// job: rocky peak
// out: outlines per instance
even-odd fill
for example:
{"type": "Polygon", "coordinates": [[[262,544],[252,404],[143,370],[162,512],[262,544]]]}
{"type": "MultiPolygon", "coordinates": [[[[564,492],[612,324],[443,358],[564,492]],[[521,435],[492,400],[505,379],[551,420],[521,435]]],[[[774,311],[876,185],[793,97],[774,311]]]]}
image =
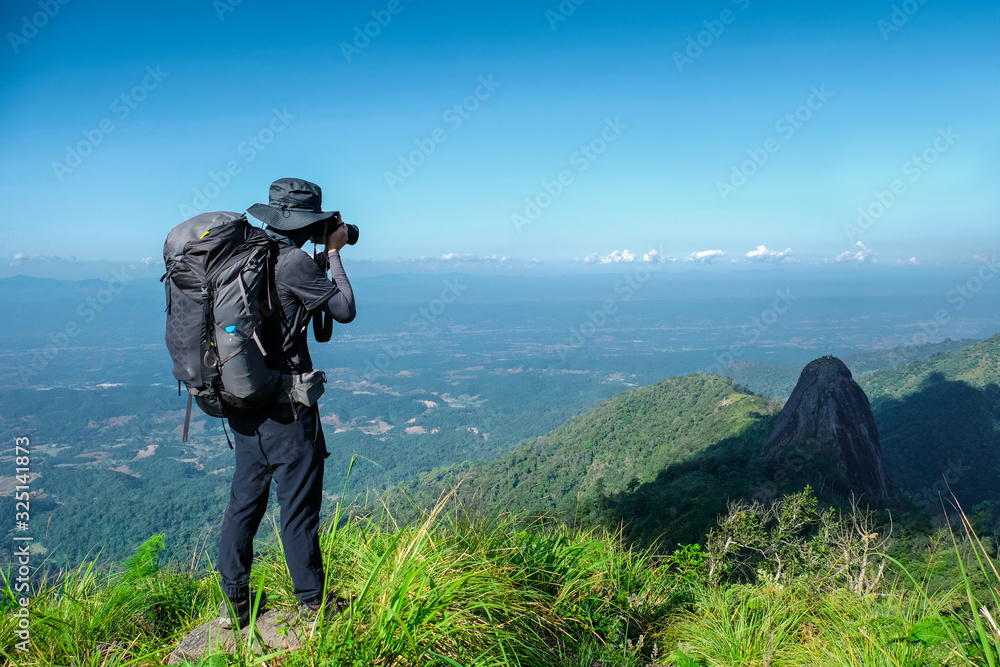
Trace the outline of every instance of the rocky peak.
{"type": "Polygon", "coordinates": [[[810,467],[824,470],[825,482],[842,491],[852,491],[868,504],[885,506],[899,499],[899,493],[885,470],[878,433],[867,396],[854,380],[850,371],[841,360],[829,355],[814,360],[805,366],[792,393],[777,419],[762,453],[766,457],[802,456],[819,464],[810,467]]]}

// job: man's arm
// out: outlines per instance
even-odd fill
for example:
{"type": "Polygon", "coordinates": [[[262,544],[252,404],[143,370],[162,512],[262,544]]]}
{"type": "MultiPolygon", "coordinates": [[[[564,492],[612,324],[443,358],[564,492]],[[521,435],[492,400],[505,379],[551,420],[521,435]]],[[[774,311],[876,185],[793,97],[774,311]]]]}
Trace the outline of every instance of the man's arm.
{"type": "Polygon", "coordinates": [[[330,277],[320,269],[308,252],[299,250],[287,252],[282,274],[285,288],[293,294],[309,312],[320,310],[327,312],[338,322],[347,323],[353,320],[356,314],[354,294],[345,272],[338,253],[331,251],[328,255],[334,278],[332,283],[330,277]]]}
{"type": "Polygon", "coordinates": [[[348,279],[340,258],[339,250],[330,250],[328,256],[332,281],[337,288],[324,305],[324,310],[332,315],[337,322],[348,323],[356,317],[356,308],[354,295],[352,287],[348,279]]]}

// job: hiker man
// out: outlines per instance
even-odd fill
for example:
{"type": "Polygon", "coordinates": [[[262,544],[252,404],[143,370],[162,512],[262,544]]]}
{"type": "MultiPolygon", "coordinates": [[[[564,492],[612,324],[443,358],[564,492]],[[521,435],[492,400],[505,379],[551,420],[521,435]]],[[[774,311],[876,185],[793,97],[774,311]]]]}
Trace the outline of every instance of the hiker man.
{"type": "Polygon", "coordinates": [[[325,375],[313,369],[305,334],[310,318],[325,312],[341,323],[350,323],[356,315],[354,295],[338,253],[348,241],[348,230],[337,214],[323,211],[321,187],[302,179],[282,178],[271,184],[268,204],[254,204],[247,212],[267,225],[265,231],[279,246],[273,277],[279,302],[276,314],[281,329],[268,339],[268,365],[282,372],[282,388],[262,411],[227,418],[234,434],[235,464],[230,501],[223,520],[218,565],[223,588],[232,605],[223,603],[222,622],[224,627],[246,626],[252,613],[264,608],[264,596],[259,604],[249,589],[254,537],[267,507],[271,480],[277,482],[277,496],[280,506],[281,541],[296,596],[300,602],[300,614],[311,618],[322,610],[329,616],[339,612],[345,601],[324,591],[325,578],[318,537],[324,462],[328,456],[316,400],[322,392],[325,375]],[[332,282],[311,255],[300,248],[312,237],[324,233],[332,282]]]}

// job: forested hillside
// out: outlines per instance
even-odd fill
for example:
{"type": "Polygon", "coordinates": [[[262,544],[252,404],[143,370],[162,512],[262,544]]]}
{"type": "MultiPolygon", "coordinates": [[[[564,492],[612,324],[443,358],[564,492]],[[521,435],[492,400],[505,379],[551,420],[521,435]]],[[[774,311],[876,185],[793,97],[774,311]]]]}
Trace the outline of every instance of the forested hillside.
{"type": "Polygon", "coordinates": [[[621,515],[652,487],[660,488],[664,471],[676,471],[678,485],[673,490],[658,492],[654,510],[658,524],[671,517],[685,525],[685,533],[696,534],[722,509],[728,496],[749,492],[767,480],[747,468],[749,459],[759,452],[781,403],[746,391],[734,382],[711,375],[698,374],[677,377],[622,393],[548,434],[495,461],[479,465],[465,464],[426,473],[402,489],[420,506],[427,506],[443,491],[462,481],[459,497],[469,507],[483,510],[509,506],[517,511],[538,514],[547,512],[585,524],[632,521],[637,517],[621,515]]]}
{"type": "MultiPolygon", "coordinates": [[[[939,493],[951,488],[965,507],[971,508],[985,501],[1000,501],[1000,347],[1000,334],[971,346],[935,355],[903,366],[861,376],[856,379],[868,395],[880,434],[884,458],[890,474],[904,492],[927,512],[940,512],[939,493]]],[[[993,504],[979,508],[988,514],[991,524],[1000,516],[993,504]]]]}

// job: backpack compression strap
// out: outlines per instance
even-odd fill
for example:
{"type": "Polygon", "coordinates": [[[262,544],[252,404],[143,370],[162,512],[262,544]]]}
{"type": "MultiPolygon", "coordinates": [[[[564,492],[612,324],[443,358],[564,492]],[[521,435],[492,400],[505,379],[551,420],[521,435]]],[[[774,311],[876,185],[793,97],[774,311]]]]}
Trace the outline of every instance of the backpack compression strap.
{"type": "Polygon", "coordinates": [[[185,418],[183,427],[182,442],[186,443],[188,441],[189,429],[192,411],[192,395],[189,390],[188,394],[185,418]]]}

